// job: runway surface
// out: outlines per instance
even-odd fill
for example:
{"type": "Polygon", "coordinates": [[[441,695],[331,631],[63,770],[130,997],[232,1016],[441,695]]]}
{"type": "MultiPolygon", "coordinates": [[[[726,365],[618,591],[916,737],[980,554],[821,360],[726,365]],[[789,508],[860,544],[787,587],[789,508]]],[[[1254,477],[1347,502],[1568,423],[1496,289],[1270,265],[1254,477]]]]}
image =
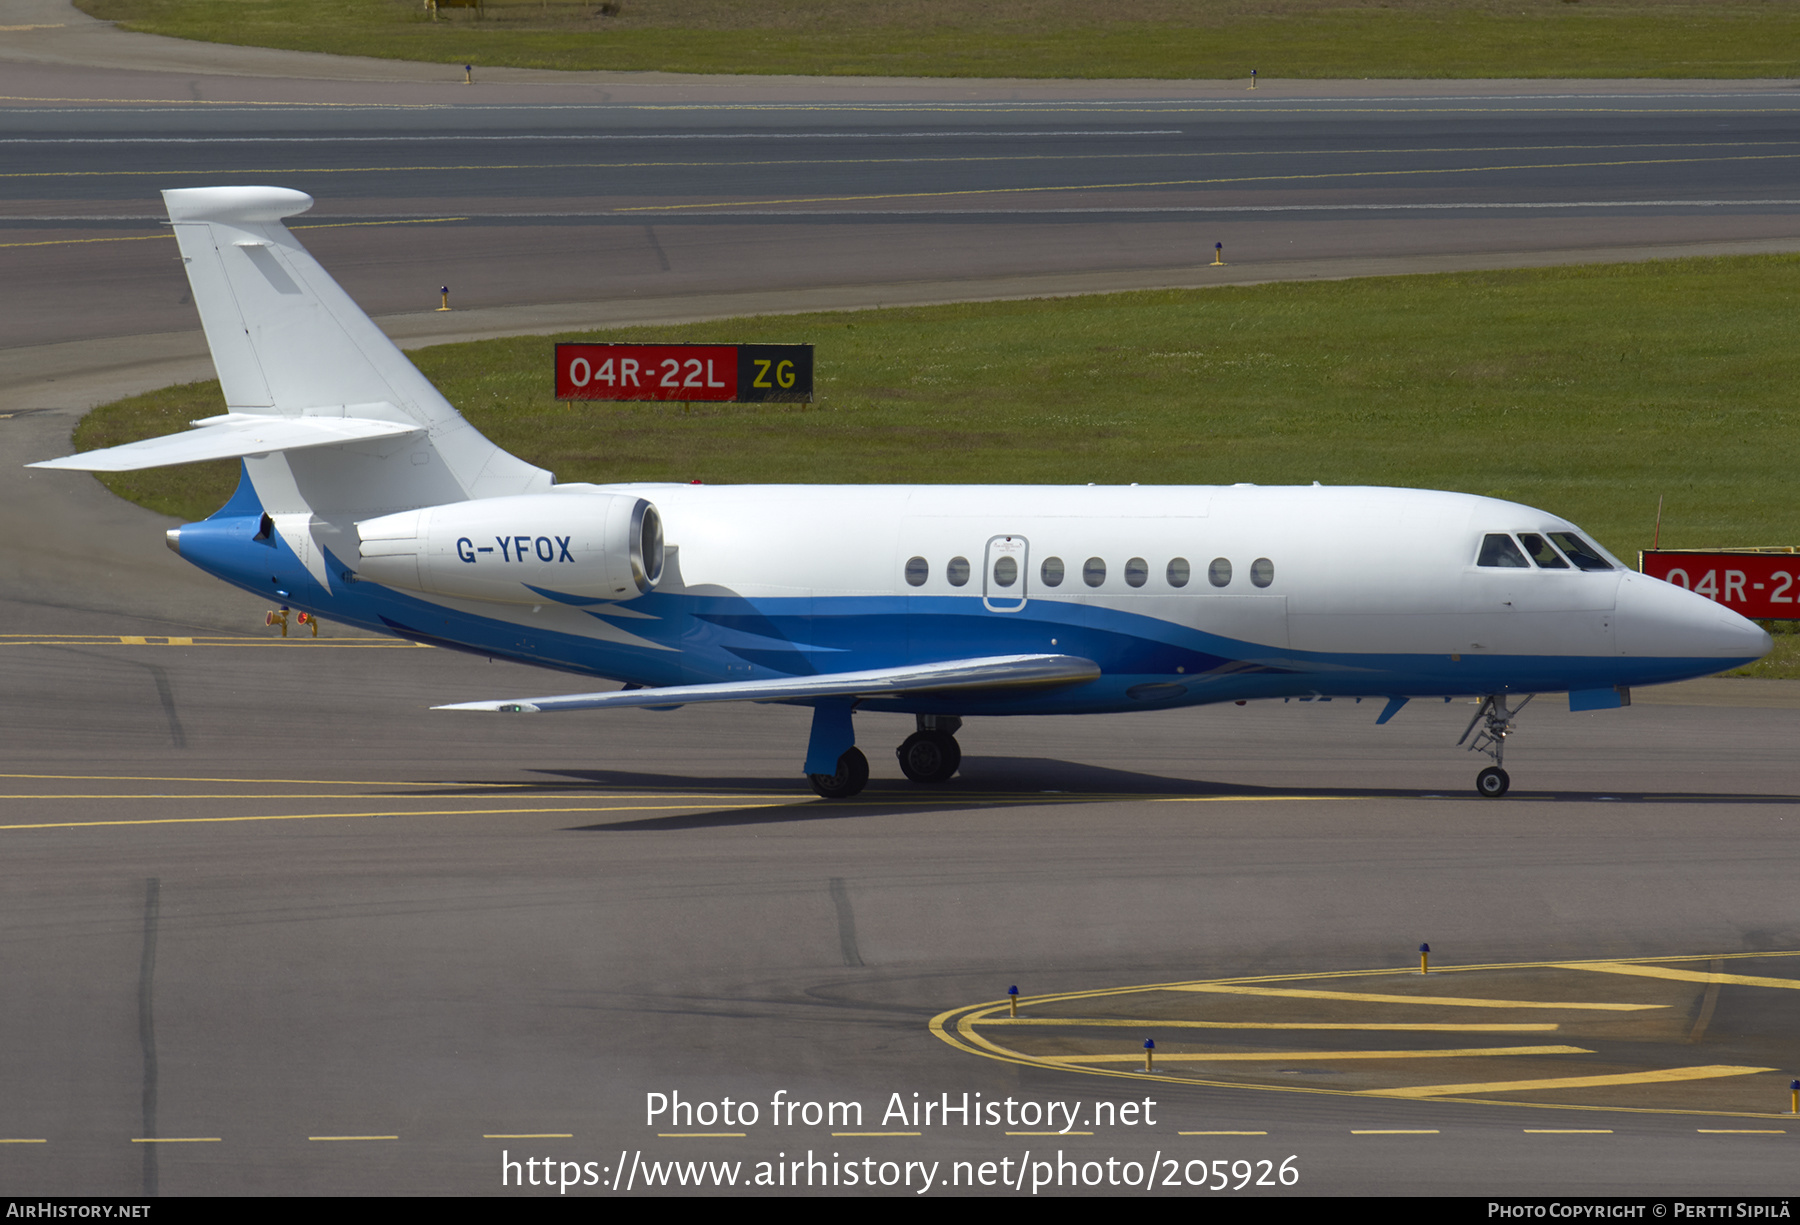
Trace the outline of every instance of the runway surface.
{"type": "MultiPolygon", "coordinates": [[[[562,326],[773,309],[780,310],[1731,251],[1790,250],[1800,241],[1800,96],[1776,83],[1270,83],[1253,92],[1236,83],[803,81],[582,74],[575,81],[516,73],[472,87],[416,80],[317,82],[50,67],[17,50],[0,110],[0,259],[15,290],[0,307],[0,333],[15,347],[193,330],[157,191],[216,183],[276,183],[315,195],[301,236],[373,315],[429,311],[446,284],[458,309],[487,311],[563,305],[562,326]]],[[[213,47],[222,61],[275,55],[213,47]]],[[[415,77],[426,65],[381,69],[415,77]]]]}
{"type": "Polygon", "coordinates": [[[270,179],[317,193],[324,223],[469,218],[311,230],[302,237],[365,304],[395,312],[450,279],[474,311],[388,322],[412,337],[766,309],[1198,279],[1216,240],[1254,276],[1311,275],[1349,251],[1368,269],[1567,258],[1572,251],[1794,244],[1792,97],[1774,89],[1498,93],[1421,105],[1413,88],[1287,102],[1148,93],[1034,85],[1025,104],[943,106],[920,86],[740,82],[748,103],[671,110],[544,98],[527,78],[495,109],[438,101],[400,115],[385,92],[450,86],[143,73],[89,104],[99,73],[42,63],[0,115],[8,141],[0,211],[1,257],[10,284],[0,356],[0,809],[3,1194],[520,1193],[618,1194],[735,1185],[917,1192],[1105,1192],[1155,1169],[1161,1194],[1787,1194],[1794,1184],[1792,999],[1799,686],[1717,681],[1644,694],[1629,710],[1577,715],[1544,698],[1509,746],[1515,791],[1502,803],[1474,798],[1475,759],[1453,746],[1471,709],[1418,702],[1380,729],[1371,703],[1275,703],[1119,718],[971,721],[961,776],[932,792],[905,784],[890,753],[907,720],[859,718],[876,779],[856,802],[819,802],[798,778],[806,712],[775,707],[508,718],[433,714],[429,705],[556,687],[544,673],[340,632],[283,642],[260,624],[264,605],[209,581],[159,546],[164,521],[115,501],[88,478],[18,467],[63,450],[74,418],[98,400],[205,372],[178,270],[151,220],[156,186],[270,179]],[[243,99],[262,91],[282,108],[164,105],[180,92],[243,99]],[[1162,1062],[1135,1072],[1149,1037],[1162,1062]]]}

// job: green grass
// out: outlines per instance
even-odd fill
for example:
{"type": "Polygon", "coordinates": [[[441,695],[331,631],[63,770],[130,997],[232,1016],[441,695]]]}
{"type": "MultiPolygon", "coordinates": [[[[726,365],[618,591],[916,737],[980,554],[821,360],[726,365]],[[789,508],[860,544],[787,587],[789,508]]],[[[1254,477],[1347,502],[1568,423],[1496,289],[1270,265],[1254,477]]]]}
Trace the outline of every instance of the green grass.
{"type": "MultiPolygon", "coordinates": [[[[1649,544],[1660,495],[1665,546],[1787,543],[1800,536],[1794,500],[1800,354],[1790,327],[1800,289],[1800,256],[1763,256],[1175,291],[783,317],[450,345],[416,351],[414,361],[495,442],[574,481],[703,479],[712,482],[1364,483],[1446,488],[1516,499],[1570,516],[1626,557],[1649,544]],[[812,341],[817,347],[819,399],[812,405],[719,406],[563,404],[552,398],[551,340],[812,341]]],[[[76,432],[82,450],[163,433],[223,408],[215,382],[155,392],[94,410],[76,432]]],[[[201,518],[225,499],[236,468],[228,463],[204,485],[180,468],[109,477],[110,488],[162,512],[201,518]]]]}
{"type": "MultiPolygon", "coordinates": [[[[414,352],[414,360],[474,424],[503,447],[572,481],[1018,483],[1301,483],[1402,485],[1482,493],[1539,506],[1577,521],[1629,562],[1650,543],[1660,496],[1664,546],[1765,545],[1800,542],[1794,439],[1800,435],[1800,352],[1791,329],[1800,289],[1800,256],[1764,256],[1240,287],[782,317],[449,345],[414,352]],[[815,343],[818,397],[812,405],[608,405],[556,402],[551,385],[552,339],[815,343]]],[[[82,450],[170,432],[222,408],[217,382],[165,389],[93,410],[75,434],[82,450]]],[[[236,478],[235,462],[104,477],[109,489],[161,512],[199,519],[224,502],[236,478]]],[[[1782,655],[1750,673],[1800,676],[1800,637],[1782,636],[1782,655]]]]}
{"type": "MultiPolygon", "coordinates": [[[[165,388],[97,407],[80,419],[72,437],[79,451],[109,447],[183,431],[192,421],[223,412],[223,393],[217,379],[165,388]]],[[[129,472],[97,474],[99,480],[114,494],[157,513],[191,521],[203,518],[223,504],[235,487],[241,465],[235,459],[129,472]]]]}
{"type": "Polygon", "coordinates": [[[1768,78],[1800,75],[1800,6],[1780,0],[1119,0],[1093,5],[1017,0],[633,0],[603,6],[596,0],[488,0],[485,20],[460,11],[433,22],[417,0],[76,0],[84,11],[135,30],[206,41],[478,66],[725,73],[967,77],[1235,79],[1256,68],[1263,78],[1492,78],[1621,77],[1768,78]]]}

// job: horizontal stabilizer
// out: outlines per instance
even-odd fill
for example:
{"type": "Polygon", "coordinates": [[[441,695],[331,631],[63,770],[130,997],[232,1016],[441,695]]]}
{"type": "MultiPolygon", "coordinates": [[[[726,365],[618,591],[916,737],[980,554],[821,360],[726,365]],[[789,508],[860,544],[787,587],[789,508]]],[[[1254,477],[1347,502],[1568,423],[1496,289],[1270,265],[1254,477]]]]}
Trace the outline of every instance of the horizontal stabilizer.
{"type": "Polygon", "coordinates": [[[959,660],[892,668],[801,677],[628,690],[446,705],[434,709],[515,712],[559,711],[611,707],[665,707],[698,702],[743,701],[785,701],[838,697],[865,698],[949,691],[988,690],[1073,684],[1098,678],[1101,668],[1088,659],[1061,655],[1016,655],[959,660]]]}
{"type": "Polygon", "coordinates": [[[416,433],[423,427],[404,422],[339,416],[277,417],[236,413],[209,419],[194,430],[27,465],[34,468],[117,472],[363,441],[416,433]]]}

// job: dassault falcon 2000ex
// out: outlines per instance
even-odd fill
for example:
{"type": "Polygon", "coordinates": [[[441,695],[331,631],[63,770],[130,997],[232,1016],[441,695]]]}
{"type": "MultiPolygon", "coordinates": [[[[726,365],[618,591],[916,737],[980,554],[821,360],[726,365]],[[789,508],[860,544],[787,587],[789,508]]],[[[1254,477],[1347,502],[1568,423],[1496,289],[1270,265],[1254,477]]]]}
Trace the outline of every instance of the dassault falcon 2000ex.
{"type": "Polygon", "coordinates": [[[1383,698],[1382,724],[1414,696],[1478,700],[1463,740],[1493,759],[1476,782],[1485,797],[1508,791],[1502,751],[1523,698],[1565,691],[1576,710],[1624,706],[1633,687],[1706,675],[1762,657],[1772,642],[1759,627],[1703,597],[1630,571],[1572,523],[1520,504],[1452,493],[1383,488],[556,485],[552,474],[502,451],[467,423],[294,239],[281,220],[312,206],[305,193],[269,186],[169,190],[163,194],[228,406],[186,432],[33,465],[108,472],[228,457],[243,459],[238,492],[212,517],[168,532],[168,546],[213,576],[312,614],[404,638],[624,682],[623,690],[463,703],[442,709],[535,712],[724,701],[793,702],[814,711],[803,769],[821,796],[854,796],[869,777],[853,728],[856,709],[913,713],[918,728],[898,749],[901,771],[921,784],[948,780],[961,760],[955,735],[965,717],[1115,712],[1273,698],[1383,698]]]}

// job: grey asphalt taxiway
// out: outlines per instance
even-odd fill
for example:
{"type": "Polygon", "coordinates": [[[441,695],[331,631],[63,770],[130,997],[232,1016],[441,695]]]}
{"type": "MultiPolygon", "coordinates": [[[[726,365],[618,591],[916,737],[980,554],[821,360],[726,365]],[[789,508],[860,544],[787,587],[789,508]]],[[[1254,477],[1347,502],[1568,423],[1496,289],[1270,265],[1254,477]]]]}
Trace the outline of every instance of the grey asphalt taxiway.
{"type": "MultiPolygon", "coordinates": [[[[151,190],[247,165],[245,149],[175,139],[369,137],[369,144],[253,145],[257,170],[313,165],[323,221],[473,220],[315,230],[302,236],[362,301],[393,313],[455,269],[478,309],[383,320],[414,340],[821,306],[1204,282],[1203,260],[1167,253],[1211,199],[1192,185],[1068,191],[1086,215],[1001,213],[1038,188],[1079,187],[1100,155],[1193,162],[1194,139],[1129,132],[1205,127],[1275,177],[1315,140],[1344,172],[1454,170],[1476,145],[1561,143],[1683,145],[1681,153],[1556,155],[1617,165],[1504,171],[1513,208],[1463,216],[1429,191],[1367,183],[1324,199],[1265,182],[1222,203],[1295,210],[1233,216],[1233,248],[1290,237],[1301,254],[1242,270],[1249,279],[1566,260],[1587,253],[1795,247],[1793,94],[1774,87],[1386,90],[1386,98],[1457,97],[1425,118],[1386,102],[1383,165],[1351,152],[1369,87],[1294,92],[1320,115],[1195,116],[1221,89],[1135,86],[932,84],[498,80],[496,112],[472,110],[414,66],[346,67],[328,88],[287,60],[207,49],[238,72],[195,77],[194,50],[153,41],[167,64],[105,73],[19,50],[7,169],[55,190],[0,178],[5,238],[9,291],[0,359],[0,1084],[0,1194],[429,1193],[600,1194],[737,1189],[921,1191],[1085,1192],[1157,1171],[1164,1194],[1788,1194],[1800,1125],[1787,1110],[1800,927],[1794,916],[1800,685],[1716,680],[1642,693],[1628,710],[1577,715],[1541,698],[1508,748],[1516,790],[1502,802],[1475,798],[1463,705],[1416,702],[1379,729],[1371,703],[1269,703],[1113,718],[970,721],[961,776],[931,791],[904,782],[891,755],[905,719],[858,720],[876,779],[854,802],[818,801],[798,777],[805,711],[765,706],[537,717],[434,714],[431,704],[548,691],[579,681],[343,630],[282,639],[261,623],[267,605],[211,581],[160,547],[165,521],[117,501],[86,477],[19,467],[62,451],[81,411],[112,396],[208,373],[175,264],[157,256],[151,190]],[[824,165],[846,194],[977,191],[988,214],[805,218],[621,222],[616,209],[771,198],[786,187],[759,159],[849,160],[845,132],[874,132],[859,148],[926,150],[923,171],[824,165]],[[529,135],[640,137],[630,160],[707,162],[693,182],[652,166],[610,196],[547,163],[625,159],[529,135]],[[509,136],[475,184],[421,169],[447,150],[399,141],[404,91],[421,106],[405,123],[509,136]],[[605,89],[635,106],[656,88],[686,109],[610,111],[573,91],[605,89]],[[1105,106],[1175,98],[1183,114],[1122,117],[1105,106]],[[1010,101],[1031,106],[944,118],[944,103],[1010,101]],[[809,111],[722,115],[730,99],[809,111]],[[784,281],[770,272],[782,251],[813,263],[784,281]],[[289,107],[198,108],[194,96],[289,107]]],[[[79,25],[87,64],[119,46],[79,25]]]]}

